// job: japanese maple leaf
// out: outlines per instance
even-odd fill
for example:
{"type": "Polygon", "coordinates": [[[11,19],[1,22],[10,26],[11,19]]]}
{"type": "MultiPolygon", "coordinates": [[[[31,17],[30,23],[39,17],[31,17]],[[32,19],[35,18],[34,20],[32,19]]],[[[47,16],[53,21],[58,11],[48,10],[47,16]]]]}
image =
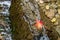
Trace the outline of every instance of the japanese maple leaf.
{"type": "Polygon", "coordinates": [[[43,26],[43,22],[40,20],[36,20],[36,23],[34,25],[36,28],[40,30],[40,28],[41,30],[43,26]]]}

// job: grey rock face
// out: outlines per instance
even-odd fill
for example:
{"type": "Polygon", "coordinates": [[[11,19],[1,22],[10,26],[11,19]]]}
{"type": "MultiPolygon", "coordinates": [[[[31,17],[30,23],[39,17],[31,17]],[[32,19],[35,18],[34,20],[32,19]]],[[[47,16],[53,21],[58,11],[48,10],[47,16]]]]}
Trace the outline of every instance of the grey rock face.
{"type": "Polygon", "coordinates": [[[12,40],[12,37],[11,37],[12,34],[11,34],[11,29],[10,29],[9,11],[8,11],[10,7],[11,4],[11,0],[3,0],[3,1],[0,1],[0,4],[1,5],[0,8],[2,8],[2,9],[0,9],[1,11],[0,11],[0,14],[1,16],[0,16],[1,18],[0,18],[0,34],[1,34],[0,36],[2,37],[1,40],[12,40]],[[3,17],[3,18],[2,18],[3,17]],[[2,35],[2,36],[1,35],[2,35]]]}
{"type": "Polygon", "coordinates": [[[36,19],[40,20],[40,13],[38,7],[39,7],[37,3],[36,2],[34,3],[30,2],[30,1],[26,3],[26,1],[25,0],[21,1],[25,4],[22,6],[22,7],[25,14],[25,16],[23,16],[26,21],[27,22],[28,22],[30,26],[29,27],[32,32],[33,30],[36,35],[39,34],[37,30],[34,26],[32,26],[35,22],[36,19]],[[24,1],[25,2],[23,2],[23,1],[24,1]]]}
{"type": "MultiPolygon", "coordinates": [[[[41,32],[38,30],[36,30],[38,29],[34,26],[36,19],[38,20],[42,19],[40,17],[40,13],[38,3],[35,1],[34,3],[30,2],[27,2],[26,4],[25,0],[23,1],[25,2],[22,1],[24,4],[22,7],[24,14],[24,16],[23,16],[25,20],[29,25],[30,31],[32,31],[32,33],[35,37],[36,36],[40,35],[41,32]]],[[[45,35],[46,38],[47,40],[47,37],[45,35]]],[[[44,34],[46,32],[42,33],[44,34]]],[[[40,40],[41,40],[41,39],[40,38],[40,40]]],[[[43,36],[44,36],[44,35],[43,35],[43,36]]]]}

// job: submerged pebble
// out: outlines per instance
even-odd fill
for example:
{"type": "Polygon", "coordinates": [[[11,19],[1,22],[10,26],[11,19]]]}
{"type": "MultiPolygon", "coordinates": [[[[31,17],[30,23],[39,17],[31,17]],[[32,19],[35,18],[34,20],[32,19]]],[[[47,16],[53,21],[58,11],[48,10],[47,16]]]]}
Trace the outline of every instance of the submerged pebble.
{"type": "Polygon", "coordinates": [[[50,18],[50,19],[54,17],[55,13],[53,9],[49,9],[51,10],[45,11],[45,15],[50,18]]]}
{"type": "Polygon", "coordinates": [[[59,24],[57,20],[54,24],[54,25],[58,25],[59,24]]]}
{"type": "Polygon", "coordinates": [[[60,9],[58,9],[58,14],[60,14],[60,9]]]}
{"type": "Polygon", "coordinates": [[[42,0],[38,1],[41,3],[44,3],[44,1],[42,0]]]}
{"type": "Polygon", "coordinates": [[[60,26],[59,24],[56,28],[56,30],[60,35],[60,26]]]}
{"type": "Polygon", "coordinates": [[[54,18],[50,21],[52,22],[56,22],[56,20],[58,19],[54,18]]]}
{"type": "Polygon", "coordinates": [[[50,2],[50,0],[44,0],[44,2],[50,2]]]}
{"type": "Polygon", "coordinates": [[[49,9],[49,5],[46,5],[46,9],[49,9]]]}
{"type": "Polygon", "coordinates": [[[54,16],[57,18],[59,18],[60,16],[58,13],[54,16]]]}

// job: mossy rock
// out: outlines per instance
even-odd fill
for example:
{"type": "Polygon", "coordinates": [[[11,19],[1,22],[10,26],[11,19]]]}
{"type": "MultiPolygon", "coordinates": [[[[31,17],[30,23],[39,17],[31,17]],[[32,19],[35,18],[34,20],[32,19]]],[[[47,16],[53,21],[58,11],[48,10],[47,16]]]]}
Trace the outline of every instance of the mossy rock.
{"type": "Polygon", "coordinates": [[[21,5],[20,7],[21,0],[12,0],[12,4],[10,10],[11,15],[10,13],[10,15],[11,25],[13,37],[13,40],[32,40],[33,38],[29,29],[28,25],[24,20],[22,17],[23,17],[23,13],[21,5]]]}

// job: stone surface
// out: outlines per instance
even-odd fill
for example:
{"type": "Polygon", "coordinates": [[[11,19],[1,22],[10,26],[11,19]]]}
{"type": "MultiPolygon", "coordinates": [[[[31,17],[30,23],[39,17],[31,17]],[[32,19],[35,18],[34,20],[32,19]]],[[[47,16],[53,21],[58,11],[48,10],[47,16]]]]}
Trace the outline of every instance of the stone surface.
{"type": "MultiPolygon", "coordinates": [[[[57,27],[57,26],[54,26],[54,24],[53,23],[52,24],[50,20],[53,19],[55,16],[57,19],[59,21],[58,17],[60,16],[58,13],[56,13],[58,10],[57,10],[58,7],[55,7],[55,6],[58,6],[58,3],[53,3],[56,2],[56,0],[43,0],[44,1],[44,3],[42,2],[41,3],[38,3],[40,7],[40,8],[37,6],[37,4],[35,4],[35,2],[32,1],[32,0],[29,0],[29,1],[24,1],[24,0],[22,0],[20,1],[20,0],[13,0],[13,2],[12,2],[12,6],[11,6],[11,14],[10,14],[10,17],[12,22],[12,26],[14,30],[13,30],[14,37],[13,37],[15,40],[33,40],[33,36],[30,35],[32,33],[30,32],[29,27],[28,27],[29,25],[27,26],[27,23],[25,22],[25,19],[23,20],[23,18],[22,17],[24,16],[25,13],[26,13],[27,17],[29,17],[27,19],[29,18],[29,20],[32,20],[32,21],[30,21],[32,25],[34,20],[31,19],[39,18],[39,16],[38,17],[36,17],[36,14],[39,13],[38,8],[40,10],[41,18],[46,26],[47,25],[49,29],[52,30],[52,32],[48,32],[49,37],[51,40],[57,40],[57,37],[58,37],[58,33],[60,33],[60,32],[57,33],[56,29],[54,27],[57,27]],[[20,6],[20,3],[23,3],[23,4],[21,4],[22,6],[20,6]],[[46,7],[46,5],[49,5],[49,7],[46,7]],[[46,8],[50,10],[46,10],[46,8]],[[33,3],[30,3],[30,1],[33,3]],[[58,14],[58,15],[55,15],[55,14],[58,14]],[[36,5],[35,7],[34,5],[36,5]],[[33,13],[35,13],[34,15],[33,13]],[[23,1],[23,2],[20,2],[23,1]],[[13,20],[13,19],[15,19],[13,20]],[[22,10],[23,9],[23,10],[22,10]],[[58,16],[59,15],[59,16],[58,16]],[[15,37],[16,36],[16,37],[15,37]]],[[[58,25],[60,22],[59,22],[58,23],[56,22],[56,25],[58,25]]],[[[36,29],[33,26],[34,30],[36,29]]],[[[39,1],[39,0],[36,0],[36,1],[39,1]]],[[[57,0],[58,1],[58,0],[57,0]]],[[[38,14],[39,15],[39,14],[38,14]]]]}
{"type": "Polygon", "coordinates": [[[46,9],[49,9],[49,5],[46,5],[46,9]]]}
{"type": "Polygon", "coordinates": [[[41,3],[44,3],[44,1],[42,0],[38,1],[41,3]]]}
{"type": "Polygon", "coordinates": [[[58,25],[59,24],[57,20],[54,24],[54,25],[58,25]]]}
{"type": "Polygon", "coordinates": [[[60,14],[60,9],[58,9],[58,14],[60,14]]]}
{"type": "Polygon", "coordinates": [[[60,40],[60,38],[59,36],[57,40],[60,40]]]}
{"type": "Polygon", "coordinates": [[[55,2],[53,2],[52,4],[51,2],[50,8],[57,8],[57,6],[55,2]]]}
{"type": "Polygon", "coordinates": [[[56,12],[52,9],[51,9],[47,11],[45,11],[45,15],[50,18],[50,19],[54,17],[55,13],[56,12]]]}
{"type": "Polygon", "coordinates": [[[58,19],[54,18],[50,21],[52,22],[56,22],[56,20],[58,19]]]}
{"type": "Polygon", "coordinates": [[[44,0],[44,2],[50,2],[52,0],[44,0]]]}
{"type": "Polygon", "coordinates": [[[60,16],[58,13],[54,16],[57,18],[59,18],[60,16]]]}
{"type": "Polygon", "coordinates": [[[60,35],[60,26],[59,24],[56,28],[56,30],[60,35]]]}
{"type": "Polygon", "coordinates": [[[4,40],[3,35],[2,37],[0,33],[0,39],[3,40],[4,40]]]}

